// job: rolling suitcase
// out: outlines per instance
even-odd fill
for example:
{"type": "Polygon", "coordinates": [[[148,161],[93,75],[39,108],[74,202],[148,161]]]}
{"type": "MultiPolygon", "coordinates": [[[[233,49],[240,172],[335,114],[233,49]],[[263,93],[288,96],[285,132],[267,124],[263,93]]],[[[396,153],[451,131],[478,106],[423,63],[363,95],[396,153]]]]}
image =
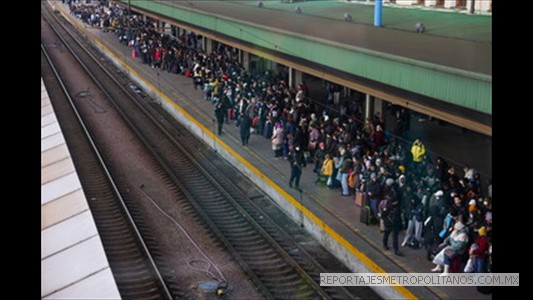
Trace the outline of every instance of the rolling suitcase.
{"type": "Polygon", "coordinates": [[[365,205],[361,207],[360,216],[360,222],[366,224],[364,225],[368,225],[370,224],[371,214],[370,206],[366,205],[365,205]]]}
{"type": "Polygon", "coordinates": [[[268,139],[270,139],[272,137],[273,133],[273,125],[272,121],[268,120],[268,122],[267,120],[263,129],[263,136],[268,139]]]}
{"type": "Polygon", "coordinates": [[[357,189],[356,188],[355,195],[355,204],[360,207],[363,205],[364,199],[364,193],[357,189]]]}

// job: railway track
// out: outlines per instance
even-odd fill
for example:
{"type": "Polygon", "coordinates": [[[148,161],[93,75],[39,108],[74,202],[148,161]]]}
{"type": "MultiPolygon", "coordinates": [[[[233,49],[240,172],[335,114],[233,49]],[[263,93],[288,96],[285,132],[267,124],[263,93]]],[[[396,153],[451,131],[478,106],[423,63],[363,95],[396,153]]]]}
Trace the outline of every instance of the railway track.
{"type": "Polygon", "coordinates": [[[125,299],[171,299],[173,295],[181,295],[175,288],[172,293],[166,287],[146,245],[126,207],[122,198],[98,152],[92,140],[76,110],[72,105],[68,95],[60,79],[50,63],[46,51],[42,47],[41,58],[41,73],[46,82],[49,93],[54,100],[53,104],[57,115],[61,122],[62,129],[67,141],[69,149],[75,158],[74,162],[79,175],[82,179],[83,188],[89,201],[89,205],[96,224],[118,287],[121,295],[125,299]]]}
{"type": "MultiPolygon", "coordinates": [[[[213,164],[218,158],[206,145],[194,139],[189,132],[167,119],[162,119],[158,110],[143,94],[131,86],[131,82],[107,69],[89,49],[87,42],[71,33],[72,29],[64,25],[42,6],[43,14],[54,27],[63,44],[76,56],[78,61],[96,81],[113,106],[136,134],[159,166],[158,174],[168,182],[167,187],[177,196],[173,199],[189,214],[195,215],[225,247],[262,294],[267,298],[288,299],[352,299],[360,296],[340,287],[320,287],[320,272],[332,272],[322,266],[304,248],[279,226],[236,184],[226,176],[226,171],[213,164]]],[[[154,292],[162,290],[168,292],[162,297],[180,298],[183,294],[173,281],[168,270],[159,275],[159,284],[152,283],[127,285],[132,278],[124,278],[119,285],[120,275],[115,274],[115,266],[110,263],[121,292],[128,293],[124,298],[154,298],[136,295],[136,287],[154,292]]],[[[117,225],[116,229],[108,229],[97,222],[101,233],[106,253],[129,242],[121,237],[127,235],[129,231],[125,225],[117,225]]],[[[118,208],[104,207],[100,209],[111,214],[101,218],[103,224],[115,224],[121,210],[132,209],[134,218],[143,222],[142,215],[130,200],[121,205],[115,204],[118,208]]],[[[111,197],[118,192],[101,188],[107,180],[95,176],[93,189],[89,186],[86,190],[90,200],[111,197]]],[[[152,269],[165,268],[165,260],[154,257],[152,269]]],[[[151,189],[141,184],[136,188],[147,198],[151,198],[151,189]]],[[[151,240],[146,248],[157,248],[157,240],[147,232],[141,232],[151,240]]],[[[131,268],[127,260],[114,263],[118,267],[131,268]]],[[[131,261],[147,261],[138,258],[136,251],[131,250],[131,261]]],[[[138,267],[128,271],[135,274],[145,274],[143,268],[138,267]]],[[[94,162],[80,161],[80,165],[90,165],[94,162]]],[[[100,172],[87,168],[87,174],[100,172]]],[[[104,201],[90,201],[99,203],[104,201]]]]}

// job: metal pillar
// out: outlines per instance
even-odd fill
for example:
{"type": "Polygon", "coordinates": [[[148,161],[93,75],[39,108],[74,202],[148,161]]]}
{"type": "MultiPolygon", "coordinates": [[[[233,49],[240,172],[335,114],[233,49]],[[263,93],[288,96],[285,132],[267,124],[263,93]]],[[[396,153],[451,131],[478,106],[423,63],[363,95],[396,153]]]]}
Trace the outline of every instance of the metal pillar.
{"type": "Polygon", "coordinates": [[[241,57],[242,57],[241,61],[243,68],[247,71],[249,71],[250,63],[250,53],[249,53],[245,51],[241,51],[241,57]]]}
{"type": "Polygon", "coordinates": [[[212,53],[213,49],[213,40],[204,36],[203,37],[203,45],[205,53],[210,54],[212,53]]]}
{"type": "Polygon", "coordinates": [[[378,98],[374,97],[373,114],[374,115],[379,112],[380,116],[383,116],[382,109],[383,111],[383,100],[378,98]]]}
{"type": "Polygon", "coordinates": [[[343,85],[343,96],[344,98],[351,97],[351,89],[347,87],[344,87],[343,85]]]}
{"type": "Polygon", "coordinates": [[[288,70],[288,85],[290,86],[294,86],[294,69],[291,67],[289,67],[288,70]]]}
{"type": "Polygon", "coordinates": [[[366,94],[365,103],[365,120],[368,119],[372,120],[372,115],[373,101],[372,96],[368,94],[366,94]]]}
{"type": "Polygon", "coordinates": [[[470,14],[474,14],[475,12],[475,0],[467,0],[467,7],[469,8],[469,12],[470,14]]]}
{"type": "Polygon", "coordinates": [[[290,87],[294,87],[300,83],[302,83],[303,78],[302,74],[303,76],[302,72],[295,69],[291,67],[289,67],[289,74],[288,84],[290,87]]]}
{"type": "Polygon", "coordinates": [[[375,0],[374,19],[374,26],[381,27],[382,25],[382,0],[375,0]]]}

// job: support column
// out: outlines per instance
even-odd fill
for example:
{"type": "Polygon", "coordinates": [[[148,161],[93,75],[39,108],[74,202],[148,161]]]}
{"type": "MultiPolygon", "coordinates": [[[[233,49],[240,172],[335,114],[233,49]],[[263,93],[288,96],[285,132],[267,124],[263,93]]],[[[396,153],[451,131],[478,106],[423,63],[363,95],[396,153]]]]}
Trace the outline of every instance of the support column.
{"type": "Polygon", "coordinates": [[[204,36],[203,37],[203,50],[204,50],[206,54],[211,54],[213,50],[213,40],[204,36]]]}
{"type": "Polygon", "coordinates": [[[381,27],[382,25],[382,0],[375,0],[374,17],[374,26],[381,27]]]}
{"type": "Polygon", "coordinates": [[[483,12],[492,12],[492,0],[488,1],[477,1],[476,6],[478,11],[483,12]]]}
{"type": "Polygon", "coordinates": [[[470,14],[474,14],[475,12],[475,0],[467,0],[466,7],[469,11],[470,14]]]}
{"type": "Polygon", "coordinates": [[[241,51],[241,61],[243,68],[247,71],[249,71],[250,63],[250,53],[249,53],[245,51],[241,51]]]}
{"type": "Polygon", "coordinates": [[[372,111],[373,105],[373,98],[371,95],[367,94],[366,93],[365,104],[365,110],[364,112],[365,116],[365,120],[368,119],[372,120],[372,115],[373,115],[372,111]]]}
{"type": "Polygon", "coordinates": [[[274,74],[274,75],[276,74],[277,64],[275,61],[270,61],[270,68],[271,72],[275,73],[274,74]]]}
{"type": "Polygon", "coordinates": [[[343,87],[343,97],[346,98],[351,97],[351,89],[347,87],[343,87]]]}
{"type": "Polygon", "coordinates": [[[294,79],[295,75],[294,72],[295,70],[291,67],[289,67],[288,70],[288,84],[291,88],[292,87],[294,86],[295,78],[294,79]]]}
{"type": "Polygon", "coordinates": [[[295,69],[291,67],[289,67],[289,80],[288,84],[290,87],[294,87],[301,83],[302,83],[303,77],[303,76],[302,72],[295,69]]]}
{"type": "Polygon", "coordinates": [[[383,108],[383,100],[379,98],[374,97],[373,114],[374,115],[379,112],[380,116],[383,116],[382,110],[383,108]]]}
{"type": "Polygon", "coordinates": [[[294,70],[295,75],[294,78],[295,82],[293,86],[295,87],[296,86],[301,83],[302,83],[303,78],[303,74],[302,72],[298,70],[294,70]]]}

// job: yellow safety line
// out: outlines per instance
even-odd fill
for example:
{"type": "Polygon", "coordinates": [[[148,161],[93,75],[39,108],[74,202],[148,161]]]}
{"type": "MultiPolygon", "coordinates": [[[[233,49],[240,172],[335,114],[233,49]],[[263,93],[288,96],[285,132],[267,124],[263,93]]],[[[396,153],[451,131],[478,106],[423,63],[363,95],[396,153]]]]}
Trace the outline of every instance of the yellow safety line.
{"type": "MultiPolygon", "coordinates": [[[[145,79],[140,77],[138,73],[112,52],[103,44],[90,34],[87,34],[90,38],[118,61],[124,67],[130,72],[136,75],[161,97],[181,113],[190,121],[200,128],[205,134],[214,139],[227,151],[236,158],[256,175],[277,191],[289,202],[312,221],[321,228],[375,273],[388,273],[378,265],[323,221],[312,212],[305,207],[291,195],[255,167],[238,153],[220,139],[204,125],[200,123],[185,110],[145,79]]],[[[392,286],[407,299],[419,299],[403,286],[392,286]]],[[[62,15],[71,21],[72,24],[81,31],[88,32],[82,28],[66,14],[61,10],[62,15]]]]}

